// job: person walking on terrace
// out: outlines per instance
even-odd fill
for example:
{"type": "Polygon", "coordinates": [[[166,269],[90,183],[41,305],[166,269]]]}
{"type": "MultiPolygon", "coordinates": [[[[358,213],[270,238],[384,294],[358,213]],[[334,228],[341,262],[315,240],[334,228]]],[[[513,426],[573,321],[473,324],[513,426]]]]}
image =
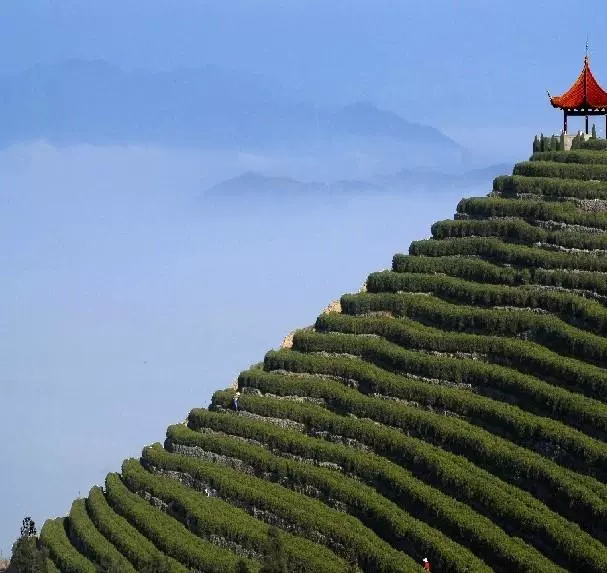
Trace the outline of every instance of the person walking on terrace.
{"type": "Polygon", "coordinates": [[[239,395],[240,397],[240,392],[236,392],[232,400],[232,405],[233,409],[237,412],[239,411],[238,405],[239,395]]]}

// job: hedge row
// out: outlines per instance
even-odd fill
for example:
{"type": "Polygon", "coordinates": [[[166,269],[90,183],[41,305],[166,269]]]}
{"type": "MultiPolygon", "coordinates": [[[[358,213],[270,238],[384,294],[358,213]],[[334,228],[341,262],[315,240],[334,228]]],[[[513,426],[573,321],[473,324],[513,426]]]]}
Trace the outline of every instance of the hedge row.
{"type": "Polygon", "coordinates": [[[409,249],[409,255],[423,255],[435,257],[450,255],[473,255],[520,267],[540,267],[546,269],[570,269],[607,272],[607,256],[582,252],[563,252],[517,244],[507,243],[496,238],[486,237],[466,237],[457,239],[444,240],[426,239],[412,242],[409,249]]]}
{"type": "Polygon", "coordinates": [[[578,199],[607,199],[607,183],[599,181],[584,181],[564,179],[549,177],[529,177],[521,175],[503,175],[494,179],[493,190],[506,195],[529,194],[534,194],[556,199],[574,197],[578,199]]]}
{"type": "MultiPolygon", "coordinates": [[[[460,543],[465,544],[489,565],[504,567],[509,571],[533,569],[546,570],[550,568],[544,557],[521,540],[521,536],[532,542],[554,560],[566,564],[579,557],[576,547],[582,544],[600,552],[603,546],[574,524],[553,512],[529,494],[502,481],[454,455],[409,437],[404,437],[407,470],[381,456],[304,435],[249,418],[220,414],[199,409],[190,413],[190,424],[197,429],[212,429],[213,433],[200,433],[179,425],[171,426],[167,432],[167,446],[177,443],[204,449],[222,448],[227,438],[222,434],[258,441],[271,451],[301,458],[316,464],[330,463],[338,465],[343,473],[352,474],[411,512],[427,521],[460,543]],[[412,472],[420,474],[422,479],[415,478],[412,472]],[[423,480],[433,483],[436,487],[426,485],[423,480]]],[[[224,455],[240,456],[238,447],[245,451],[247,447],[239,441],[221,450],[224,455]]]]}
{"type": "Polygon", "coordinates": [[[218,495],[235,503],[266,511],[297,526],[302,535],[313,536],[319,533],[323,536],[326,543],[334,547],[342,545],[346,554],[355,558],[363,569],[381,572],[396,571],[418,571],[419,565],[404,553],[397,551],[354,518],[340,511],[330,508],[318,500],[312,499],[260,478],[248,475],[218,464],[181,455],[168,453],[159,446],[152,446],[144,449],[142,459],[146,464],[160,469],[185,473],[217,490],[218,495]]]}
{"type": "Polygon", "coordinates": [[[513,171],[513,175],[521,175],[531,177],[552,177],[587,181],[592,180],[607,181],[607,165],[599,164],[586,164],[564,163],[545,161],[528,161],[515,164],[513,171]]]}
{"type": "Polygon", "coordinates": [[[45,562],[46,566],[46,573],[61,573],[54,563],[50,558],[46,558],[45,562]]]}
{"type": "Polygon", "coordinates": [[[607,164],[607,154],[590,149],[580,149],[582,148],[568,151],[557,151],[537,152],[533,153],[530,159],[532,161],[545,161],[563,163],[573,163],[591,165],[600,165],[607,164]]]}
{"type": "MultiPolygon", "coordinates": [[[[256,476],[320,499],[330,505],[340,503],[347,513],[359,519],[362,523],[395,548],[405,552],[419,562],[424,555],[431,554],[436,567],[443,571],[492,571],[480,559],[467,549],[424,522],[411,516],[397,505],[381,496],[376,490],[356,480],[329,469],[314,467],[302,462],[290,460],[271,454],[261,447],[247,444],[229,437],[206,434],[197,446],[216,453],[243,461],[254,470],[256,476]]],[[[311,571],[321,571],[322,567],[314,567],[311,571]]]]}
{"type": "Polygon", "coordinates": [[[451,304],[435,297],[405,293],[361,293],[353,295],[344,295],[340,298],[342,313],[353,315],[363,315],[372,312],[389,312],[398,317],[408,317],[430,326],[435,326],[445,330],[512,337],[523,336],[547,347],[559,353],[602,366],[607,364],[607,339],[573,327],[552,315],[545,315],[523,310],[487,309],[451,304]]]}
{"type": "MultiPolygon", "coordinates": [[[[245,511],[235,507],[216,497],[208,497],[170,478],[148,472],[138,463],[132,460],[123,466],[123,478],[131,490],[146,492],[170,505],[171,513],[178,515],[180,520],[198,536],[205,538],[215,535],[261,554],[265,553],[269,528],[267,524],[251,516],[245,511]]],[[[284,531],[282,538],[290,569],[297,571],[343,572],[346,563],[325,547],[284,531]]]]}
{"type": "MultiPolygon", "coordinates": [[[[590,438],[558,422],[528,413],[514,406],[474,394],[469,391],[432,384],[398,375],[363,361],[345,357],[304,354],[287,350],[269,352],[266,356],[266,370],[284,370],[296,373],[321,374],[338,377],[345,381],[353,380],[357,382],[359,391],[367,395],[378,394],[425,405],[434,410],[456,413],[471,422],[526,448],[539,450],[547,444],[562,449],[556,457],[563,465],[584,472],[588,464],[597,465],[597,475],[607,475],[604,469],[607,464],[607,447],[601,442],[590,438]]],[[[399,371],[402,362],[409,359],[393,353],[372,348],[364,344],[342,344],[338,342],[352,335],[326,334],[315,339],[299,337],[294,349],[316,352],[322,347],[328,352],[347,352],[381,364],[393,359],[394,366],[387,368],[399,371]],[[321,342],[322,338],[333,338],[321,342]]]]}
{"type": "Polygon", "coordinates": [[[591,250],[607,250],[607,234],[601,234],[571,231],[550,231],[531,224],[521,219],[491,219],[487,220],[475,219],[440,220],[432,225],[431,232],[434,239],[443,239],[469,237],[498,237],[504,240],[529,245],[537,243],[544,243],[569,248],[591,250]]]}
{"type": "Polygon", "coordinates": [[[96,527],[134,566],[138,570],[144,569],[150,566],[154,560],[161,560],[166,562],[171,573],[187,573],[188,569],[173,559],[167,557],[162,553],[144,536],[123,517],[115,512],[109,505],[101,488],[93,487],[90,491],[86,503],[88,513],[96,527]]]}
{"type": "Polygon", "coordinates": [[[406,348],[447,353],[455,353],[459,352],[483,354],[488,361],[521,371],[546,380],[553,385],[584,394],[607,403],[607,370],[570,358],[562,357],[540,345],[518,339],[444,331],[436,328],[425,326],[406,318],[397,320],[387,317],[360,317],[337,313],[328,313],[318,317],[314,328],[320,332],[340,332],[350,334],[375,334],[406,348]]]}
{"type": "MultiPolygon", "coordinates": [[[[589,271],[575,271],[517,268],[505,267],[477,258],[468,258],[456,255],[452,256],[436,257],[401,255],[394,255],[392,268],[394,272],[431,273],[439,273],[457,277],[477,282],[506,285],[528,285],[535,284],[570,289],[582,290],[607,296],[607,274],[589,271]]],[[[586,293],[577,293],[583,295],[586,293]]]]}
{"type": "Polygon", "coordinates": [[[542,309],[558,315],[561,319],[573,325],[600,335],[607,335],[607,307],[594,300],[590,300],[572,293],[547,290],[526,286],[515,286],[482,284],[454,277],[417,273],[396,273],[389,270],[370,274],[367,280],[367,291],[373,293],[423,292],[432,294],[444,300],[452,302],[484,307],[507,306],[542,309]]]}
{"type": "Polygon", "coordinates": [[[601,151],[607,150],[607,140],[602,138],[594,138],[594,137],[587,140],[580,140],[578,144],[578,149],[587,149],[601,151]]]}
{"type": "MultiPolygon", "coordinates": [[[[325,374],[355,380],[361,383],[363,393],[372,395],[376,393],[428,405],[437,410],[458,413],[472,423],[523,447],[545,454],[544,450],[548,446],[550,450],[562,448],[557,455],[551,452],[548,456],[564,466],[600,479],[607,474],[607,445],[553,420],[532,415],[518,408],[461,390],[426,383],[393,375],[370,364],[356,363],[334,356],[328,361],[321,356],[311,357],[287,351],[267,353],[266,369],[325,374]]],[[[422,356],[426,363],[404,355],[407,351],[401,351],[355,346],[350,335],[338,335],[326,334],[319,338],[333,338],[333,341],[299,337],[295,348],[308,352],[318,351],[322,348],[329,352],[348,352],[362,357],[390,370],[400,371],[403,364],[408,361],[416,371],[431,377],[444,378],[430,373],[432,356],[422,356]]],[[[397,403],[390,403],[393,410],[403,408],[403,419],[417,427],[435,423],[430,412],[397,403]]],[[[448,423],[449,429],[458,432],[462,428],[468,428],[469,424],[459,419],[450,419],[448,423]]],[[[383,399],[378,406],[368,406],[372,410],[384,415],[383,399]]],[[[439,364],[435,371],[447,370],[449,365],[439,364]]],[[[309,391],[316,390],[312,378],[309,391]]],[[[607,487],[603,493],[607,500],[607,487]]],[[[385,345],[391,344],[380,339],[385,345]]],[[[471,372],[471,379],[476,374],[471,372]]]]}
{"type": "MultiPolygon", "coordinates": [[[[541,482],[547,490],[555,487],[564,488],[566,483],[579,485],[581,477],[585,487],[600,499],[602,508],[607,502],[604,485],[592,478],[569,470],[542,456],[512,443],[483,429],[454,418],[433,413],[386,400],[379,400],[363,396],[359,392],[333,384],[313,382],[309,376],[285,376],[265,372],[241,373],[242,386],[251,386],[265,393],[289,396],[311,396],[324,399],[326,408],[338,413],[355,414],[401,430],[464,456],[504,479],[511,480],[518,471],[522,475],[532,471],[538,486],[541,482]]],[[[255,399],[247,397],[244,408],[249,401],[255,399]]]]}
{"type": "MultiPolygon", "coordinates": [[[[245,409],[258,415],[293,420],[306,425],[308,432],[315,436],[327,433],[348,440],[354,440],[371,448],[377,454],[409,469],[419,478],[457,499],[465,501],[478,510],[515,520],[524,506],[537,513],[538,519],[543,519],[542,512],[537,509],[540,500],[552,509],[568,519],[577,523],[593,535],[603,540],[607,540],[607,502],[594,490],[596,481],[567,471],[530,453],[526,459],[519,458],[514,466],[500,458],[500,452],[489,448],[484,452],[471,453],[472,462],[461,451],[448,452],[449,444],[445,443],[439,447],[400,431],[370,420],[349,416],[342,416],[316,405],[242,394],[241,400],[245,409]],[[503,495],[512,495],[505,505],[503,495]]],[[[233,392],[217,392],[213,395],[211,408],[229,407],[233,392]]],[[[245,387],[255,372],[241,373],[240,386],[245,387]]],[[[196,427],[201,411],[192,411],[189,416],[190,424],[196,427]]],[[[264,378],[277,376],[263,373],[264,378]]],[[[276,429],[281,432],[287,432],[281,428],[276,429]]]]}
{"type": "Polygon", "coordinates": [[[67,522],[68,535],[74,546],[89,559],[105,567],[112,567],[126,573],[135,573],[136,569],[131,564],[96,528],[88,515],[84,498],[73,501],[67,522]]]}
{"type": "Polygon", "coordinates": [[[187,528],[173,518],[154,507],[137,495],[129,491],[117,474],[109,474],[106,478],[106,490],[108,499],[113,508],[120,513],[161,550],[189,567],[200,569],[206,572],[219,573],[233,573],[235,569],[238,559],[236,555],[227,550],[214,545],[193,535],[187,528]]]}
{"type": "Polygon", "coordinates": [[[595,213],[582,210],[573,202],[552,202],[537,200],[516,201],[497,197],[474,197],[460,200],[456,209],[457,213],[463,213],[475,218],[500,217],[519,217],[532,220],[554,221],[574,225],[579,225],[601,229],[607,229],[607,213],[595,213]]]}
{"type": "Polygon", "coordinates": [[[73,547],[68,538],[66,531],[66,518],[48,519],[44,524],[40,532],[40,541],[49,551],[50,556],[57,567],[64,573],[97,573],[97,567],[90,561],[73,547]]]}
{"type": "MultiPolygon", "coordinates": [[[[380,507],[387,502],[376,491],[428,522],[458,543],[467,546],[481,558],[493,566],[497,565],[511,571],[547,570],[560,569],[527,545],[508,536],[490,520],[476,513],[468,506],[423,483],[404,470],[385,460],[336,445],[331,445],[323,456],[324,443],[299,434],[296,438],[300,445],[297,451],[317,462],[346,463],[350,472],[354,472],[356,481],[332,470],[316,467],[308,463],[290,460],[269,452],[263,447],[246,444],[234,437],[215,433],[198,433],[184,427],[173,426],[167,431],[167,446],[170,450],[177,443],[239,459],[253,466],[257,472],[276,481],[310,485],[320,489],[333,499],[339,499],[348,504],[349,511],[360,506],[359,514],[368,515],[368,520],[376,521],[375,529],[381,529],[382,536],[394,545],[401,545],[398,522],[393,524],[390,515],[399,516],[398,506],[390,512],[380,511],[376,520],[373,507],[380,507]]],[[[454,570],[448,556],[442,557],[445,551],[432,540],[432,534],[425,535],[422,528],[420,538],[408,552],[414,554],[419,561],[426,554],[434,555],[433,564],[442,571],[454,570]]],[[[471,553],[459,547],[461,554],[454,556],[456,564],[469,563],[464,567],[487,569],[471,553]]],[[[269,446],[274,453],[279,446],[282,454],[290,441],[288,436],[280,438],[269,446]]],[[[222,418],[234,418],[230,416],[219,416],[219,427],[226,432],[230,429],[220,424],[222,418]]],[[[258,440],[264,438],[263,431],[255,434],[258,440]]],[[[577,533],[584,535],[576,526],[577,533]]]]}

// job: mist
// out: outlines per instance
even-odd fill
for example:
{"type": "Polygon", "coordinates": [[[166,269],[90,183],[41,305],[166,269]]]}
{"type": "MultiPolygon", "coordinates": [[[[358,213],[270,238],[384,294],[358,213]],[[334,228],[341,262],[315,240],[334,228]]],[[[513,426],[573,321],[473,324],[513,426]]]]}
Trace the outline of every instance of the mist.
{"type": "MultiPolygon", "coordinates": [[[[407,250],[411,240],[427,237],[432,221],[452,216],[459,198],[474,191],[423,192],[417,191],[377,195],[271,196],[259,201],[250,197],[205,201],[203,189],[249,168],[250,157],[158,148],[81,146],[58,148],[39,142],[10,147],[0,152],[0,430],[3,438],[0,444],[0,550],[7,555],[25,515],[32,515],[40,527],[46,518],[67,513],[75,496],[86,496],[92,484],[103,484],[106,473],[119,470],[123,458],[139,455],[144,444],[163,440],[167,425],[182,421],[192,407],[208,406],[213,390],[227,388],[240,371],[259,361],[293,329],[312,324],[322,308],[345,292],[357,291],[369,273],[390,266],[393,253],[407,250]]],[[[475,194],[488,193],[489,182],[475,194]]]]}

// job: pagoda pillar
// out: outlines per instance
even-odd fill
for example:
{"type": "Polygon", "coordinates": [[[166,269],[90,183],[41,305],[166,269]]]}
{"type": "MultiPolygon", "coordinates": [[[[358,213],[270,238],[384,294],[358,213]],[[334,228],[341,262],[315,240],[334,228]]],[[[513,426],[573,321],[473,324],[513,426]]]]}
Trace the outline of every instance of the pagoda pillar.
{"type": "Polygon", "coordinates": [[[587,114],[585,117],[585,130],[586,136],[589,132],[589,118],[587,114]]]}
{"type": "MultiPolygon", "coordinates": [[[[567,123],[568,117],[567,112],[565,109],[564,111],[563,130],[564,134],[567,134],[568,125],[567,123]]],[[[606,116],[606,123],[607,121],[607,114],[606,116]]]]}

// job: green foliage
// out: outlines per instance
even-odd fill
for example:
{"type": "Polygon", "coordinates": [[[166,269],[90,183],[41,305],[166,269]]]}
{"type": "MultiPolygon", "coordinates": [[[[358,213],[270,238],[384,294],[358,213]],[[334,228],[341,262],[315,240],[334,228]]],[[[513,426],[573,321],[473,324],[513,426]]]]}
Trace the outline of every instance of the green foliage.
{"type": "Polygon", "coordinates": [[[23,535],[13,544],[12,551],[11,565],[17,573],[49,573],[48,560],[48,552],[43,548],[39,548],[35,536],[35,532],[31,535],[27,534],[23,535]]]}
{"type": "Polygon", "coordinates": [[[607,140],[599,138],[592,138],[585,141],[579,143],[578,147],[581,149],[587,149],[599,151],[603,151],[607,150],[607,140]]]}
{"type": "Polygon", "coordinates": [[[397,273],[386,271],[368,276],[367,287],[369,293],[380,293],[384,292],[395,293],[405,291],[417,293],[423,292],[432,294],[446,301],[482,307],[511,306],[523,308],[539,309],[553,313],[569,324],[602,335],[607,334],[607,308],[595,300],[590,300],[575,294],[536,288],[529,286],[508,286],[480,284],[453,277],[419,273],[397,273]]]}
{"type": "Polygon", "coordinates": [[[43,547],[39,546],[36,538],[37,532],[35,523],[30,516],[26,516],[22,522],[19,539],[13,544],[12,551],[11,566],[15,569],[17,573],[47,573],[49,566],[48,551],[43,547]]]}
{"type": "Polygon", "coordinates": [[[251,573],[251,571],[249,567],[246,562],[242,559],[240,559],[237,564],[236,567],[236,573],[251,573]]]}
{"type": "MultiPolygon", "coordinates": [[[[257,553],[264,553],[268,526],[251,516],[245,511],[215,497],[208,497],[168,478],[146,472],[138,462],[131,460],[123,463],[123,478],[132,490],[148,492],[156,498],[161,499],[174,509],[174,516],[199,537],[208,539],[212,536],[218,536],[257,553]]],[[[343,570],[343,562],[325,547],[286,533],[282,540],[289,562],[296,567],[308,562],[313,565],[315,571],[329,573],[343,570]]],[[[248,559],[244,561],[250,569],[257,570],[257,564],[248,559]]]]}
{"type": "MultiPolygon", "coordinates": [[[[330,508],[321,502],[267,481],[214,463],[175,454],[169,454],[160,447],[152,446],[144,449],[142,458],[146,464],[166,470],[186,473],[199,482],[210,485],[223,499],[230,499],[233,504],[253,505],[259,510],[268,511],[289,523],[297,523],[300,535],[307,537],[318,537],[318,531],[326,543],[330,538],[335,545],[342,544],[346,551],[355,551],[361,563],[370,570],[381,572],[396,571],[410,571],[414,566],[414,561],[401,552],[397,551],[364,526],[356,519],[346,513],[330,508]]],[[[253,371],[263,375],[263,371],[253,371]]]]}
{"type": "Polygon", "coordinates": [[[83,554],[91,560],[101,565],[101,569],[106,573],[134,573],[135,569],[122,555],[97,529],[88,515],[84,499],[79,499],[73,502],[67,523],[68,535],[73,545],[83,554]]]}
{"type": "Polygon", "coordinates": [[[97,568],[91,561],[81,554],[73,547],[68,538],[66,531],[66,523],[64,518],[58,518],[53,520],[47,520],[42,528],[40,535],[40,541],[48,550],[54,562],[63,573],[97,573],[97,568]]]}
{"type": "Polygon", "coordinates": [[[441,239],[465,237],[498,237],[505,241],[531,245],[541,243],[569,248],[591,250],[607,250],[607,234],[593,234],[585,232],[564,230],[550,231],[529,223],[521,219],[493,219],[489,220],[466,219],[462,220],[446,220],[437,222],[432,225],[431,231],[434,239],[441,239]]]}
{"type": "MultiPolygon", "coordinates": [[[[514,166],[513,175],[519,175],[531,177],[554,177],[586,181],[594,180],[607,181],[607,164],[603,161],[596,161],[592,163],[583,164],[575,162],[558,162],[547,160],[537,160],[518,163],[514,166]]],[[[574,152],[570,151],[568,152],[555,152],[565,154],[565,157],[574,152]]]]}
{"type": "MultiPolygon", "coordinates": [[[[469,548],[487,562],[497,563],[511,571],[525,571],[531,562],[537,565],[538,570],[551,570],[551,565],[541,555],[523,543],[513,540],[491,522],[462,503],[425,484],[411,474],[382,458],[350,448],[321,441],[246,419],[235,419],[231,416],[221,416],[199,409],[193,416],[195,423],[234,435],[253,437],[271,450],[303,457],[322,465],[328,462],[376,489],[382,495],[427,521],[433,526],[469,548]]],[[[215,433],[197,433],[180,426],[172,426],[167,433],[169,449],[180,443],[240,459],[254,467],[258,475],[262,474],[282,483],[287,479],[294,484],[307,483],[326,492],[326,496],[335,496],[344,501],[348,498],[339,493],[350,480],[337,474],[334,469],[317,468],[306,463],[280,458],[259,447],[244,444],[239,440],[215,433]]],[[[422,537],[419,542],[414,542],[413,552],[432,552],[441,570],[454,570],[454,563],[461,570],[482,568],[473,555],[461,549],[458,555],[450,554],[448,545],[429,547],[430,539],[422,537]]],[[[361,507],[360,519],[370,518],[380,496],[359,483],[360,492],[353,491],[349,496],[358,496],[362,499],[356,503],[350,501],[351,512],[361,507]]],[[[374,518],[375,530],[391,538],[398,529],[385,520],[391,516],[388,510],[382,519],[374,518]]],[[[544,509],[543,515],[553,515],[548,523],[553,522],[555,516],[544,509]]]]}
{"type": "Polygon", "coordinates": [[[562,164],[577,164],[581,167],[586,166],[598,166],[607,164],[607,156],[604,152],[586,149],[578,149],[569,151],[547,151],[532,154],[530,161],[535,162],[546,162],[562,164]]]}
{"type": "Polygon", "coordinates": [[[534,268],[519,268],[511,266],[504,266],[475,257],[464,257],[456,255],[435,257],[400,255],[394,256],[392,268],[395,272],[412,273],[426,273],[443,274],[481,283],[497,284],[514,286],[521,285],[543,285],[575,290],[577,294],[590,297],[597,294],[607,296],[607,274],[593,271],[583,271],[569,272],[565,270],[534,268]]]}
{"type": "Polygon", "coordinates": [[[194,535],[183,525],[171,517],[128,490],[117,474],[109,474],[106,479],[107,497],[113,508],[129,520],[132,524],[161,550],[188,567],[201,569],[213,573],[233,573],[235,567],[238,560],[234,554],[194,535]]]}
{"type": "MultiPolygon", "coordinates": [[[[440,443],[442,448],[453,451],[505,480],[531,491],[552,507],[558,507],[558,511],[577,522],[583,514],[596,520],[599,515],[607,515],[604,488],[594,479],[571,472],[540,456],[522,448],[518,448],[473,426],[465,427],[448,418],[412,408],[408,410],[383,401],[374,400],[345,389],[330,388],[330,401],[325,403],[333,410],[340,412],[348,411],[357,416],[372,417],[378,422],[407,430],[410,436],[417,436],[429,442],[440,443]]],[[[331,433],[356,439],[370,444],[375,448],[381,443],[381,452],[386,455],[398,448],[404,448],[402,432],[390,433],[388,440],[381,440],[377,434],[380,430],[371,422],[361,427],[351,428],[349,418],[337,418],[322,418],[323,422],[331,425],[331,433]]],[[[320,416],[317,408],[304,404],[294,404],[288,401],[274,400],[246,395],[243,407],[260,415],[286,418],[308,423],[313,415],[320,416]]],[[[240,376],[242,386],[249,385],[274,394],[279,391],[284,379],[275,374],[246,372],[240,376]]],[[[224,403],[225,394],[215,393],[212,404],[224,403]]],[[[322,387],[314,386],[316,396],[324,396],[322,387]]]]}
{"type": "MultiPolygon", "coordinates": [[[[532,392],[531,388],[549,386],[544,383],[519,374],[517,382],[504,381],[501,367],[494,367],[497,371],[482,379],[482,371],[466,370],[465,365],[456,375],[454,366],[465,361],[456,359],[442,359],[441,363],[434,365],[430,356],[417,362],[416,353],[401,349],[385,341],[350,335],[341,336],[332,333],[322,336],[312,334],[297,338],[294,348],[317,352],[320,347],[331,353],[345,352],[363,357],[364,361],[343,357],[334,357],[330,360],[323,356],[312,356],[290,351],[270,352],[266,358],[266,369],[271,370],[285,370],[298,373],[323,374],[357,382],[359,391],[369,395],[378,395],[401,399],[407,403],[422,404],[434,411],[447,411],[456,413],[474,424],[490,428],[493,432],[525,447],[541,449],[546,442],[564,449],[555,458],[579,471],[586,471],[585,464],[590,464],[599,468],[607,464],[600,461],[607,457],[607,447],[601,442],[590,439],[566,426],[543,417],[531,415],[517,408],[456,388],[428,384],[422,381],[393,374],[366,362],[367,360],[384,366],[391,370],[400,371],[405,362],[410,362],[408,371],[434,378],[467,381],[478,384],[483,380],[488,387],[494,385],[505,393],[518,383],[524,388],[521,392],[532,392]],[[446,361],[453,360],[453,366],[446,361]]],[[[511,402],[522,403],[518,396],[509,396],[511,402]]],[[[478,390],[482,393],[493,393],[482,387],[478,390]]],[[[555,390],[562,394],[567,394],[564,390],[555,390]]],[[[492,372],[490,365],[485,372],[492,372]]],[[[475,365],[479,361],[469,360],[475,365]]],[[[603,475],[595,468],[598,476],[603,475]]],[[[518,391],[517,386],[511,393],[518,391]]]]}
{"type": "Polygon", "coordinates": [[[588,253],[567,253],[505,242],[493,237],[465,237],[460,239],[440,240],[435,239],[414,241],[410,245],[409,254],[414,256],[421,255],[436,257],[441,256],[459,255],[478,256],[488,260],[523,268],[564,269],[607,272],[607,258],[588,253]]]}
{"type": "Polygon", "coordinates": [[[530,221],[555,221],[575,225],[582,225],[607,230],[607,212],[589,212],[581,209],[573,202],[550,202],[538,200],[513,201],[509,199],[490,197],[474,197],[461,200],[457,206],[457,213],[464,213],[470,217],[477,218],[500,217],[520,217],[530,221]]]}
{"type": "Polygon", "coordinates": [[[552,200],[560,200],[564,198],[573,197],[580,199],[607,199],[607,183],[600,181],[585,181],[562,179],[554,177],[529,177],[521,175],[503,175],[494,179],[493,190],[509,197],[520,193],[533,194],[552,200]]]}
{"type": "Polygon", "coordinates": [[[384,317],[359,317],[336,313],[319,316],[314,327],[320,332],[338,332],[354,334],[369,334],[381,336],[407,349],[430,352],[482,354],[487,362],[502,365],[545,380],[554,385],[607,402],[607,372],[602,368],[577,360],[564,357],[532,342],[514,338],[481,335],[447,331],[427,326],[406,318],[395,320],[384,317]]]}
{"type": "Polygon", "coordinates": [[[288,573],[287,556],[282,540],[280,532],[274,525],[268,529],[265,556],[264,561],[260,570],[260,573],[288,573]]]}
{"type": "Polygon", "coordinates": [[[596,126],[593,122],[591,132],[591,138],[593,139],[597,139],[597,133],[596,126]]]}
{"type": "Polygon", "coordinates": [[[355,295],[343,295],[340,300],[343,313],[354,315],[363,315],[374,312],[387,312],[398,317],[407,317],[431,326],[454,331],[486,335],[519,336],[543,345],[556,352],[601,366],[607,363],[607,340],[603,337],[573,327],[554,316],[541,314],[525,310],[490,309],[452,304],[423,294],[401,293],[363,293],[355,295]]]}
{"type": "Polygon", "coordinates": [[[159,561],[167,561],[170,573],[187,573],[187,568],[163,554],[144,536],[123,517],[114,512],[108,504],[101,488],[93,487],[90,491],[86,503],[87,511],[97,529],[134,565],[137,570],[147,570],[151,572],[159,561]]]}

